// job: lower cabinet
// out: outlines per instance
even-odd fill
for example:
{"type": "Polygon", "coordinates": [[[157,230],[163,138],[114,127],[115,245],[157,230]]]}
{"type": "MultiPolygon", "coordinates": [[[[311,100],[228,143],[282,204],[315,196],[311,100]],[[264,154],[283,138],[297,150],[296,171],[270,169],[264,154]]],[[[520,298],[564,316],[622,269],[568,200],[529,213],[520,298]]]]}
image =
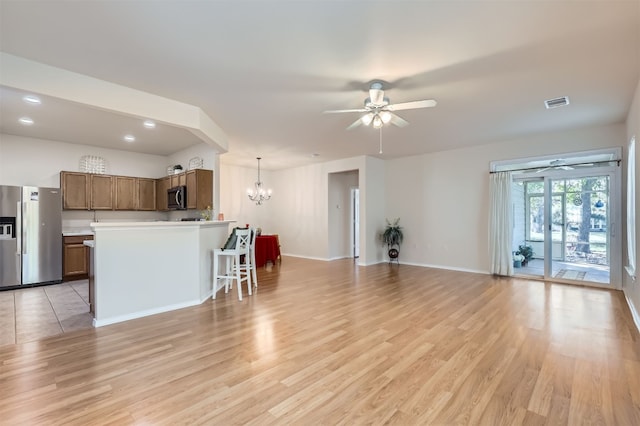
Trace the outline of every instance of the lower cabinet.
{"type": "Polygon", "coordinates": [[[86,240],[93,240],[93,235],[81,235],[77,236],[63,236],[63,281],[68,281],[84,279],[88,279],[89,269],[89,248],[82,243],[86,240]]]}

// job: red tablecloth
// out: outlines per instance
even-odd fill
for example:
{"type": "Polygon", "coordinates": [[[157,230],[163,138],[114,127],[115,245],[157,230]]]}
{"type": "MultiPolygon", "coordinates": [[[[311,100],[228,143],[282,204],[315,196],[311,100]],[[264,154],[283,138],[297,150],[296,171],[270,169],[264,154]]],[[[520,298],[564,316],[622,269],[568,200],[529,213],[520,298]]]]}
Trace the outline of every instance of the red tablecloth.
{"type": "Polygon", "coordinates": [[[274,262],[280,255],[279,241],[277,235],[262,235],[256,237],[255,247],[256,267],[264,266],[269,261],[274,262]]]}

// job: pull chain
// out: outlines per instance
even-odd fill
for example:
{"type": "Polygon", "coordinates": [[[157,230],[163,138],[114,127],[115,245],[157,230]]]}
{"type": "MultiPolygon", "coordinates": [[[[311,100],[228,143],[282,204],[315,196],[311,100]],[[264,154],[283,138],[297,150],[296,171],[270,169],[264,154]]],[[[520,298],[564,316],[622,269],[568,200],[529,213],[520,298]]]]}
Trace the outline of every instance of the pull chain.
{"type": "Polygon", "coordinates": [[[380,127],[379,132],[379,154],[381,154],[383,153],[382,146],[382,127],[380,127]]]}

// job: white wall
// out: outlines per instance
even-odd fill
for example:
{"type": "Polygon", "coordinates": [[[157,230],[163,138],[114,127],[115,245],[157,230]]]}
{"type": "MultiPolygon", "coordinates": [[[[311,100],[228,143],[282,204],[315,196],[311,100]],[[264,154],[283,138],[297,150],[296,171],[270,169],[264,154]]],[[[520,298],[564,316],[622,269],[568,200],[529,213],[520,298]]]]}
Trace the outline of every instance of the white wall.
{"type": "Polygon", "coordinates": [[[331,258],[329,246],[329,175],[333,173],[350,172],[358,173],[357,185],[360,190],[360,254],[359,263],[363,265],[376,263],[382,259],[382,253],[375,237],[384,223],[384,161],[375,158],[363,156],[278,171],[262,171],[262,179],[266,186],[273,189],[273,198],[260,206],[256,206],[246,198],[246,188],[251,187],[257,176],[257,169],[250,169],[224,164],[224,156],[221,160],[221,194],[220,209],[225,213],[225,218],[236,219],[240,224],[248,223],[263,227],[263,234],[279,233],[282,253],[316,259],[327,260],[331,258]]]}
{"type": "Polygon", "coordinates": [[[28,185],[52,187],[60,187],[59,171],[79,171],[81,157],[85,155],[92,155],[99,156],[105,159],[107,168],[106,174],[156,178],[163,176],[166,172],[167,158],[163,156],[136,153],[84,145],[73,144],[41,139],[28,138],[4,134],[0,134],[0,184],[22,186],[28,185]]]}
{"type": "MultiPolygon", "coordinates": [[[[639,80],[635,93],[631,107],[627,118],[625,152],[625,158],[629,161],[635,161],[636,173],[636,179],[635,183],[636,193],[640,190],[640,156],[638,148],[640,144],[640,82],[639,80]],[[635,134],[636,140],[636,159],[627,158],[628,150],[628,143],[635,134]]],[[[625,271],[623,274],[623,290],[633,312],[638,327],[640,330],[640,277],[633,281],[625,271]]],[[[640,245],[640,224],[636,223],[636,242],[640,245]]],[[[640,197],[636,196],[636,215],[640,214],[640,197]]],[[[627,254],[626,237],[624,243],[623,255],[626,265],[627,254]]],[[[626,229],[624,229],[624,235],[626,235],[626,229]]],[[[626,195],[626,185],[624,191],[626,195]]],[[[625,219],[622,223],[626,223],[625,219]]],[[[636,258],[636,265],[638,263],[636,258]]]]}
{"type": "Polygon", "coordinates": [[[274,234],[278,231],[274,225],[278,220],[274,215],[274,205],[281,203],[284,195],[281,187],[276,189],[271,171],[261,169],[261,180],[264,184],[266,189],[272,189],[274,192],[271,200],[265,202],[261,205],[257,205],[247,197],[247,188],[254,188],[254,184],[257,179],[257,162],[255,168],[249,168],[227,165],[221,162],[219,176],[219,204],[217,211],[223,213],[226,220],[236,220],[236,226],[243,226],[247,223],[254,227],[261,227],[264,234],[274,234]]]}
{"type": "Polygon", "coordinates": [[[489,165],[490,161],[622,146],[625,140],[625,125],[617,124],[549,134],[544,134],[470,148],[460,149],[392,160],[387,161],[386,198],[386,216],[390,218],[401,217],[400,225],[404,227],[405,241],[401,249],[400,262],[480,272],[489,271],[488,234],[489,165]]]}
{"type": "MultiPolygon", "coordinates": [[[[116,175],[156,178],[166,175],[166,166],[181,163],[186,171],[190,157],[201,156],[204,160],[204,168],[215,170],[218,161],[216,151],[204,143],[176,153],[170,156],[151,155],[55,141],[0,134],[0,185],[60,187],[59,171],[79,171],[81,156],[92,155],[103,157],[106,162],[106,173],[116,175]]],[[[82,226],[82,222],[88,223],[93,220],[136,221],[176,219],[180,216],[197,216],[196,212],[180,212],[176,213],[115,211],[63,211],[63,226],[82,226]]],[[[214,191],[217,196],[218,192],[214,173],[214,191]]]]}

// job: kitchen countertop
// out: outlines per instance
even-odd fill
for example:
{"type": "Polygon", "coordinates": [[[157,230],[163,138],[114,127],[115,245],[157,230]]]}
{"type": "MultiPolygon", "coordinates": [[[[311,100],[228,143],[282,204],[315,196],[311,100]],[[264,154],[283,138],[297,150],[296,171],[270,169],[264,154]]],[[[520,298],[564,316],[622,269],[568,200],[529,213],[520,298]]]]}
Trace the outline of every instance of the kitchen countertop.
{"type": "Polygon", "coordinates": [[[87,228],[65,228],[67,229],[63,229],[62,234],[64,236],[79,236],[90,235],[94,235],[94,233],[91,229],[87,228]]]}
{"type": "Polygon", "coordinates": [[[90,225],[93,230],[105,230],[123,228],[159,228],[182,227],[186,228],[189,227],[214,227],[226,225],[237,222],[234,220],[226,220],[222,221],[157,221],[135,222],[92,222],[90,225]]]}

